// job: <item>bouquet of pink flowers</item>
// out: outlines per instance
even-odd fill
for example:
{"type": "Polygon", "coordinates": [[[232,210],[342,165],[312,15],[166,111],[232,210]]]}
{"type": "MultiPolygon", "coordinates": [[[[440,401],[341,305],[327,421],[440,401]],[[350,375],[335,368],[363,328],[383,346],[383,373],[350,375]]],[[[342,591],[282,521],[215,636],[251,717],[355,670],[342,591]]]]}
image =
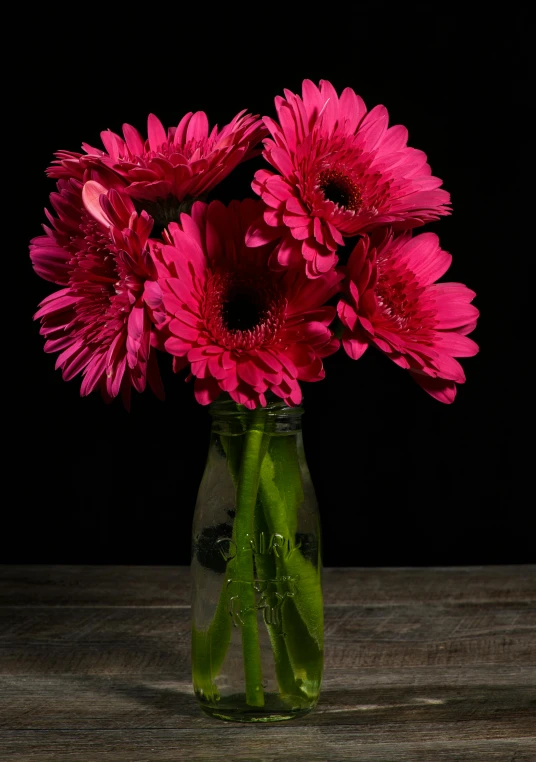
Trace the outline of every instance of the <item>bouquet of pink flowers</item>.
{"type": "Polygon", "coordinates": [[[171,354],[174,369],[194,380],[194,395],[200,404],[210,403],[223,392],[248,408],[264,405],[268,389],[291,406],[301,401],[300,382],[324,379],[323,358],[342,348],[355,361],[372,344],[412,376],[428,393],[443,402],[452,402],[465,376],[457,357],[473,356],[479,348],[468,336],[479,317],[472,291],[459,283],[436,283],[452,262],[434,233],[412,234],[411,230],[450,212],[449,195],[432,174],[424,152],[408,147],[405,127],[388,125],[388,111],[381,105],[368,111],[362,99],[348,87],[339,96],[330,83],[303,81],[302,97],[289,91],[274,100],[278,119],[239,113],[227,126],[210,128],[205,112],[187,113],[176,126],[166,130],[154,114],[148,118],[146,139],[131,124],[123,126],[123,138],[109,130],[102,132],[103,149],[83,144],[84,153],[58,151],[47,174],[57,181],[43,234],[31,240],[30,253],[35,273],[61,287],[41,302],[37,313],[47,352],[57,354],[56,364],[66,381],[80,375],[82,396],[98,389],[107,401],[120,395],[128,406],[132,388],[141,393],[148,384],[157,395],[164,396],[157,360],[171,354]],[[227,206],[208,198],[237,165],[261,153],[268,167],[256,171],[250,186],[259,198],[238,199],[227,206]],[[352,250],[340,265],[346,239],[357,238],[352,250]]]}
{"type": "MultiPolygon", "coordinates": [[[[301,382],[324,379],[324,358],[340,350],[355,361],[372,345],[411,375],[424,390],[441,402],[451,403],[466,376],[457,358],[475,355],[479,348],[469,336],[480,314],[472,303],[475,293],[460,283],[438,282],[452,262],[435,233],[413,230],[450,213],[450,195],[431,171],[424,152],[407,146],[408,132],[402,125],[388,126],[388,111],[381,104],[369,110],[352,88],[339,92],[327,81],[303,81],[301,96],[287,90],[275,99],[275,117],[259,117],[242,110],[228,125],[211,127],[205,112],[188,113],[167,130],[153,113],[147,119],[147,138],[127,123],[121,136],[109,130],[101,133],[103,148],[82,144],[83,153],[60,150],[46,173],[56,181],[43,234],[31,240],[30,255],[36,274],[59,287],[42,301],[36,313],[46,352],[57,354],[56,364],[66,381],[81,377],[81,396],[98,390],[107,402],[119,395],[129,408],[132,389],[165,396],[158,364],[168,361],[191,382],[197,403],[208,405],[223,397],[245,412],[266,410],[277,400],[292,409],[302,402],[301,382]],[[241,163],[260,156],[266,166],[253,172],[247,194],[226,204],[217,198],[218,185],[241,163]]],[[[298,642],[311,638],[309,653],[320,651],[321,597],[316,564],[294,543],[300,479],[295,450],[281,455],[253,436],[268,430],[262,415],[243,429],[247,435],[243,448],[231,457],[230,441],[221,443],[235,486],[236,522],[229,539],[235,550],[224,554],[229,575],[250,586],[248,606],[237,607],[236,598],[221,588],[213,612],[213,628],[193,630],[198,663],[196,690],[208,703],[220,700],[216,684],[231,641],[231,624],[242,628],[246,704],[259,710],[264,706],[256,620],[247,617],[267,604],[267,580],[275,584],[273,595],[286,609],[282,618],[273,607],[265,620],[272,644],[280,693],[286,697],[288,712],[307,704],[313,682],[297,654],[298,642]],[[256,493],[264,495],[261,530],[254,532],[256,493]],[[308,604],[300,603],[295,581],[308,588],[308,604]],[[260,585],[258,577],[266,558],[271,564],[260,585]],[[279,457],[287,470],[285,477],[273,465],[279,457]],[[295,626],[301,637],[281,640],[295,626]],[[279,529],[284,501],[284,530],[279,529]],[[261,452],[273,459],[268,467],[261,452]]]]}

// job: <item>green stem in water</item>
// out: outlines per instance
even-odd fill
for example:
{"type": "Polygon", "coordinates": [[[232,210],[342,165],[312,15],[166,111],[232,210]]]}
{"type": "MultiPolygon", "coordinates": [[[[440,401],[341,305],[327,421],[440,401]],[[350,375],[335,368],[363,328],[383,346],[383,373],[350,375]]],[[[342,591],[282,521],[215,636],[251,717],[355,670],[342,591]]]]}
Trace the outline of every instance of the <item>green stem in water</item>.
{"type": "MultiPolygon", "coordinates": [[[[265,411],[259,410],[254,414],[250,430],[237,436],[219,435],[237,493],[233,540],[239,553],[228,564],[228,576],[239,581],[241,630],[246,686],[246,700],[249,705],[263,707],[264,703],[255,593],[255,575],[264,580],[278,580],[278,593],[286,595],[285,579],[298,579],[299,594],[286,600],[283,610],[283,622],[265,622],[271,642],[280,692],[294,704],[302,698],[308,700],[308,687],[319,682],[322,662],[322,597],[319,570],[294,547],[297,525],[297,511],[303,500],[303,494],[296,437],[267,433],[265,411]],[[253,554],[250,539],[262,536],[281,535],[291,543],[287,550],[253,554]]],[[[214,618],[207,632],[194,633],[194,648],[199,664],[195,681],[202,692],[209,698],[216,689],[210,677],[219,671],[229,643],[232,626],[229,615],[229,593],[225,585],[214,618]]]]}
{"type": "MultiPolygon", "coordinates": [[[[265,616],[265,624],[271,643],[279,690],[282,698],[287,700],[294,706],[302,699],[308,699],[297,682],[287,649],[286,637],[281,620],[270,621],[265,616]]],[[[262,580],[266,580],[269,585],[277,583],[278,574],[276,564],[276,558],[274,553],[268,552],[255,555],[255,563],[257,574],[262,580]]],[[[256,537],[269,537],[270,533],[264,515],[264,509],[259,499],[255,518],[256,537]]],[[[278,589],[279,593],[284,593],[282,589],[278,589]]]]}
{"type": "MultiPolygon", "coordinates": [[[[288,696],[294,703],[302,694],[300,687],[297,683],[287,650],[286,639],[283,635],[281,623],[277,624],[265,622],[272,648],[279,688],[282,696],[288,696]]],[[[228,437],[221,435],[219,440],[226,455],[231,476],[236,487],[239,482],[239,472],[242,447],[242,436],[228,437]]],[[[277,572],[274,553],[268,554],[256,554],[255,559],[255,569],[258,577],[263,580],[277,580],[277,572]]],[[[255,537],[266,536],[270,534],[264,515],[265,511],[258,496],[254,519],[255,525],[255,537]]],[[[261,449],[260,462],[261,474],[263,460],[270,445],[272,435],[265,431],[261,449]]],[[[236,529],[233,533],[233,539],[236,543],[236,529]]],[[[213,624],[216,625],[217,613],[213,624]]]]}
{"type": "MultiPolygon", "coordinates": [[[[213,702],[219,701],[219,693],[214,678],[220,671],[225,659],[232,635],[232,622],[230,614],[230,594],[227,579],[235,576],[233,559],[228,564],[219,600],[212,620],[208,628],[204,630],[199,630],[193,625],[192,630],[192,667],[194,688],[206,701],[213,702]]],[[[220,439],[221,446],[225,453],[235,488],[238,483],[238,479],[242,447],[242,436],[225,436],[221,434],[220,439]]]]}
{"type": "Polygon", "coordinates": [[[213,681],[213,677],[218,674],[224,661],[231,638],[232,625],[229,613],[229,597],[225,582],[222,591],[214,617],[207,631],[201,631],[193,627],[192,632],[192,661],[194,689],[208,701],[216,701],[219,697],[216,685],[213,681]]]}
{"type": "Polygon", "coordinates": [[[264,693],[262,685],[261,653],[260,648],[255,595],[255,584],[253,554],[250,541],[254,536],[254,520],[262,455],[264,424],[264,410],[260,409],[254,414],[251,428],[246,432],[238,482],[234,528],[236,533],[237,555],[235,559],[235,568],[240,587],[240,607],[242,644],[246,689],[246,701],[250,706],[264,707],[264,693]]]}
{"type": "Polygon", "coordinates": [[[289,554],[278,555],[278,574],[297,580],[302,594],[295,597],[294,602],[310,635],[315,641],[321,651],[323,647],[323,604],[320,575],[320,567],[317,568],[294,547],[298,506],[303,498],[298,461],[294,442],[284,437],[274,436],[269,451],[263,460],[260,479],[259,494],[265,509],[265,516],[270,532],[279,532],[292,543],[289,554]]]}

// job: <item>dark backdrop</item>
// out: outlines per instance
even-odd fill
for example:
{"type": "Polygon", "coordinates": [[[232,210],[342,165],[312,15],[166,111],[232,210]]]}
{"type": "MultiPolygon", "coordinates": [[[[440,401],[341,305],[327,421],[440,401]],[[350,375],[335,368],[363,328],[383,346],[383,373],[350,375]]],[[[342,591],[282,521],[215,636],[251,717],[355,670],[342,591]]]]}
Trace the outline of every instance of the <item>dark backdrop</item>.
{"type": "MultiPolygon", "coordinates": [[[[514,3],[502,16],[466,18],[463,11],[431,10],[429,3],[398,11],[379,3],[358,5],[348,16],[344,6],[311,10],[286,18],[284,8],[266,6],[255,20],[230,7],[213,16],[208,7],[147,19],[132,13],[122,24],[42,15],[22,37],[19,58],[30,62],[26,70],[16,65],[7,71],[15,96],[6,149],[17,194],[11,249],[4,252],[4,294],[14,306],[3,316],[6,344],[4,401],[6,469],[0,563],[189,563],[190,525],[207,449],[210,422],[207,410],[194,402],[192,386],[171,373],[165,357],[160,358],[168,397],[162,404],[149,393],[135,396],[130,414],[117,401],[106,406],[97,395],[79,397],[80,379],[63,382],[32,318],[38,303],[55,287],[37,277],[29,264],[28,241],[39,234],[54,183],[43,174],[57,149],[79,150],[83,141],[100,146],[99,132],[107,127],[119,133],[125,121],[145,131],[148,112],[155,112],[166,126],[176,124],[187,110],[205,110],[211,123],[226,124],[240,109],[274,117],[273,99],[286,88],[300,93],[303,78],[330,80],[339,91],[350,85],[370,107],[382,102],[389,110],[391,124],[402,123],[409,128],[409,144],[426,152],[433,171],[452,194],[453,214],[425,228],[439,233],[443,247],[455,256],[447,279],[463,282],[476,291],[481,318],[473,337],[481,347],[479,356],[462,361],[468,378],[453,405],[445,406],[426,395],[406,373],[372,349],[356,364],[340,353],[325,360],[326,380],[304,386],[304,443],[322,514],[325,565],[431,565],[534,562],[531,461],[523,459],[531,437],[528,408],[533,383],[528,367],[532,339],[523,327],[532,321],[522,311],[531,301],[527,269],[534,256],[532,225],[534,196],[525,169],[533,149],[526,137],[530,98],[528,21],[514,3]]],[[[213,194],[223,198],[253,196],[249,184],[255,165],[244,165],[213,194]]]]}

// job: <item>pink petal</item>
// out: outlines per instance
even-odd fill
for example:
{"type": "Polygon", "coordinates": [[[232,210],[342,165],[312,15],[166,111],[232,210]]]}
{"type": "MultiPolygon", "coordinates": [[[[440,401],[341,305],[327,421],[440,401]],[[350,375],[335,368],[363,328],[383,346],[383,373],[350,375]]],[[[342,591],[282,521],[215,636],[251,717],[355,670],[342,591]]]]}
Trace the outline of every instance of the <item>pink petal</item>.
{"type": "Polygon", "coordinates": [[[418,373],[410,372],[413,378],[427,393],[439,401],[446,404],[450,404],[455,400],[457,388],[454,382],[445,380],[440,378],[434,378],[418,373]]]}
{"type": "Polygon", "coordinates": [[[156,152],[160,151],[161,147],[168,142],[166,131],[161,122],[154,114],[149,114],[147,125],[148,133],[148,138],[150,149],[151,151],[156,152]]]}
{"type": "Polygon", "coordinates": [[[220,389],[217,382],[210,377],[204,379],[196,378],[194,384],[194,392],[197,402],[203,405],[208,405],[215,401],[220,396],[220,389]]]}

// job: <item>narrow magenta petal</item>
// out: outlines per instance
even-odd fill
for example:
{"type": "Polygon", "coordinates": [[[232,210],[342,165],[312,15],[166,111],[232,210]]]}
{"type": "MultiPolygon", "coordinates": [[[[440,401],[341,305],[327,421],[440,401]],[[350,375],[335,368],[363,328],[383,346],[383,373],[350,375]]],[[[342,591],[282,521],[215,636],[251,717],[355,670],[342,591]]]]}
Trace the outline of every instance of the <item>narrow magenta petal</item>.
{"type": "Polygon", "coordinates": [[[456,396],[456,384],[451,381],[446,381],[440,378],[433,378],[421,374],[411,373],[412,376],[417,383],[429,394],[435,399],[445,404],[451,404],[454,400],[456,396]]]}
{"type": "Polygon", "coordinates": [[[220,393],[220,389],[217,383],[212,378],[202,379],[196,378],[194,385],[194,392],[196,400],[202,405],[208,405],[216,400],[220,393]]]}
{"type": "Polygon", "coordinates": [[[167,134],[161,122],[154,114],[149,114],[147,125],[149,146],[151,151],[156,152],[160,151],[163,145],[167,144],[167,134]]]}
{"type": "Polygon", "coordinates": [[[144,142],[138,130],[129,124],[123,124],[123,133],[126,144],[131,154],[136,155],[141,155],[144,151],[144,142]]]}
{"type": "Polygon", "coordinates": [[[192,115],[187,127],[185,139],[187,141],[200,141],[208,137],[209,128],[208,117],[204,112],[198,111],[192,115]]]}
{"type": "Polygon", "coordinates": [[[354,360],[358,360],[365,352],[369,345],[367,341],[362,339],[356,334],[344,333],[342,339],[342,346],[349,357],[354,360]]]}

